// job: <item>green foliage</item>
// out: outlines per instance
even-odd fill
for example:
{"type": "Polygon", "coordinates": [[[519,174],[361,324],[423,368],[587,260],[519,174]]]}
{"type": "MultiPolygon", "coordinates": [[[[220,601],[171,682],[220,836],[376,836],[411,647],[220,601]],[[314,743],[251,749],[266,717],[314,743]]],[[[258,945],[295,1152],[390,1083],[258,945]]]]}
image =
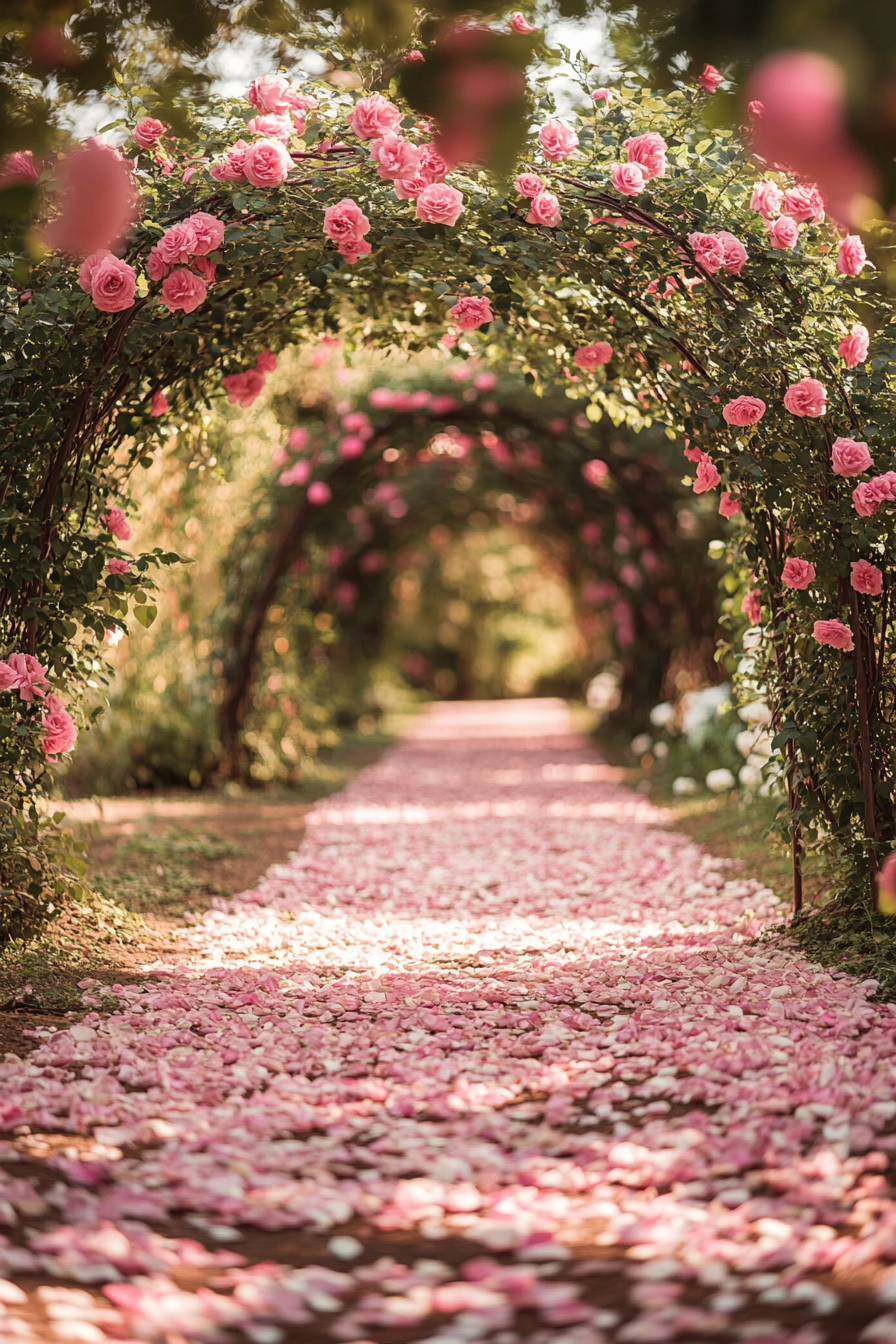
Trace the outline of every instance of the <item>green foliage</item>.
{"type": "Polygon", "coordinates": [[[32,938],[41,931],[65,903],[90,899],[90,889],[85,883],[86,862],[83,847],[56,824],[62,818],[42,816],[36,806],[30,804],[19,810],[10,799],[0,799],[0,943],[32,938]]]}

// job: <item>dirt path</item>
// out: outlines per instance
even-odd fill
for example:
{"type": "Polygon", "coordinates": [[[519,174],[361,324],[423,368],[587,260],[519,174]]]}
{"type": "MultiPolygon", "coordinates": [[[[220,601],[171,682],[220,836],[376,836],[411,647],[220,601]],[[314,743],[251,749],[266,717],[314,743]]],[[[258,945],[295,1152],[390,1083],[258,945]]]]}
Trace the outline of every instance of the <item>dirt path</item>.
{"type": "Polygon", "coordinates": [[[176,935],[177,955],[113,995],[102,982],[87,988],[88,1017],[70,1029],[42,1028],[39,1050],[0,1066],[0,1214],[9,1224],[0,1248],[0,1296],[9,1340],[284,1342],[643,1344],[666,1339],[805,1344],[869,1339],[896,1340],[896,1275],[886,1267],[896,1259],[894,1010],[867,1002],[873,987],[811,967],[788,949],[751,944],[765,919],[779,917],[771,894],[665,827],[663,814],[626,788],[570,728],[560,701],[437,706],[400,746],[309,815],[302,849],[233,901],[215,900],[194,926],[176,935]]]}

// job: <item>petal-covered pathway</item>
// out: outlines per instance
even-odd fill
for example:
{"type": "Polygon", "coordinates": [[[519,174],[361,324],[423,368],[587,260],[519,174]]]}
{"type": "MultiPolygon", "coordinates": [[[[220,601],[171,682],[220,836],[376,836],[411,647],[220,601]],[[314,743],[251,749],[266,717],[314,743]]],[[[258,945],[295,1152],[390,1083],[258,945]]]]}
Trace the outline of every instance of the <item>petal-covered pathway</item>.
{"type": "Polygon", "coordinates": [[[811,967],[793,951],[750,941],[780,911],[769,892],[664,827],[662,814],[622,786],[570,727],[560,701],[437,706],[399,747],[312,813],[309,837],[289,865],[272,868],[255,889],[216,907],[185,933],[192,961],[162,968],[143,986],[87,987],[88,1016],[67,1030],[44,1031],[33,1055],[0,1065],[0,1224],[0,1340],[333,1342],[339,1340],[573,1344],[705,1339],[770,1344],[896,1339],[896,1212],[890,1168],[896,1145],[896,1009],[867,1001],[876,988],[811,967]]]}

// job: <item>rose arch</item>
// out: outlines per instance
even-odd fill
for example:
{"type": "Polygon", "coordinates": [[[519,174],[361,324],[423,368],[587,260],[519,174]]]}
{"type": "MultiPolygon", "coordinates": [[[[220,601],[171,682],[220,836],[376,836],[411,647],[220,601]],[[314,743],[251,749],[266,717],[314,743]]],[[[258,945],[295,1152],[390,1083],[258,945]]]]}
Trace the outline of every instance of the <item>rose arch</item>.
{"type": "MultiPolygon", "coordinates": [[[[404,112],[394,93],[346,91],[343,83],[294,88],[282,75],[255,80],[246,97],[189,110],[190,131],[174,140],[154,117],[149,89],[121,90],[128,114],[123,152],[94,141],[52,168],[17,155],[3,170],[34,190],[35,218],[10,227],[5,311],[2,616],[3,847],[11,887],[36,900],[53,879],[51,864],[31,876],[22,852],[37,845],[32,804],[50,761],[71,747],[79,694],[102,674],[103,633],[128,617],[152,621],[152,569],[177,557],[126,552],[128,480],[170,431],[202,441],[201,406],[222,388],[245,403],[258,391],[276,351],[315,332],[340,330],[353,346],[419,350],[441,344],[515,371],[538,396],[563,396],[590,423],[657,429],[685,442],[691,484],[699,493],[718,491],[732,570],[748,581],[746,649],[733,622],[742,697],[767,696],[786,769],[797,909],[801,857],[808,844],[827,848],[842,867],[842,889],[865,892],[894,837],[890,547],[896,483],[888,444],[896,335],[890,303],[867,282],[863,244],[826,221],[819,192],[755,163],[734,133],[704,128],[701,107],[711,91],[683,86],[661,98],[625,79],[611,90],[595,89],[586,62],[574,64],[579,110],[559,118],[539,87],[530,143],[511,180],[497,180],[465,161],[456,124],[448,138],[404,112]],[[39,237],[50,249],[32,266],[39,237]]],[[[309,479],[294,481],[310,507],[340,469],[335,442],[312,458],[309,479]]]]}

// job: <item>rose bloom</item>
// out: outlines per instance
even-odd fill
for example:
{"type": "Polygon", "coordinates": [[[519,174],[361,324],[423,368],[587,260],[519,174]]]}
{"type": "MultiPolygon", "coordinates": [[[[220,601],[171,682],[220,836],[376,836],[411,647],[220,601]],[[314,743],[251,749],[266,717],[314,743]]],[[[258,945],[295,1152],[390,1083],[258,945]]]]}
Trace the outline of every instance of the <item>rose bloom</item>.
{"type": "Polygon", "coordinates": [[[369,254],[372,250],[371,244],[365,239],[346,241],[337,245],[337,250],[348,265],[355,265],[361,255],[369,254]]]}
{"type": "Polygon", "coordinates": [[[118,312],[130,308],[134,303],[136,292],[136,272],[129,264],[119,259],[105,248],[86,257],[79,268],[78,285],[90,295],[96,308],[103,312],[118,312]]]}
{"type": "Polygon", "coordinates": [[[861,517],[869,517],[875,514],[879,505],[884,501],[876,480],[861,483],[852,491],[852,497],[855,510],[861,517]]]}
{"type": "Polygon", "coordinates": [[[842,621],[835,619],[815,621],[813,629],[813,636],[818,643],[835,648],[842,651],[852,651],[854,647],[852,634],[849,628],[842,621]]]}
{"type": "Polygon", "coordinates": [[[137,214],[137,198],[131,165],[115,147],[94,137],[64,159],[57,172],[62,189],[54,196],[60,212],[47,228],[47,239],[51,247],[83,256],[112,247],[123,241],[137,214]]]}
{"type": "Polygon", "coordinates": [[[545,182],[539,175],[529,172],[518,175],[515,181],[515,190],[524,197],[531,199],[537,196],[545,187],[545,182]]]}
{"type": "Polygon", "coordinates": [[[776,250],[792,250],[796,245],[799,239],[799,223],[785,214],[775,220],[767,223],[767,229],[770,245],[776,250]]]}
{"type": "Polygon", "coordinates": [[[748,111],[751,117],[756,118],[760,118],[763,116],[765,109],[764,104],[759,100],[751,100],[748,104],[748,111]]]}
{"type": "Polygon", "coordinates": [[[444,183],[433,183],[426,186],[417,197],[416,208],[416,218],[424,222],[454,225],[464,209],[463,196],[460,191],[444,183]]]}
{"type": "Polygon", "coordinates": [[[259,113],[281,115],[288,112],[293,103],[294,96],[288,79],[283,74],[271,73],[251,82],[246,94],[246,99],[259,113]]]}
{"type": "Polygon", "coordinates": [[[223,377],[222,384],[232,405],[236,404],[244,408],[251,406],[263,390],[265,379],[264,374],[256,369],[250,369],[245,371],[223,377]]]}
{"type": "Polygon", "coordinates": [[[133,137],[141,149],[147,149],[156,143],[164,133],[166,128],[164,123],[150,116],[146,116],[139,120],[134,127],[133,137]]]}
{"type": "Polygon", "coordinates": [[[753,625],[757,625],[760,621],[761,617],[761,595],[759,589],[752,589],[744,596],[741,606],[741,611],[753,625]]]}
{"type": "Polygon", "coordinates": [[[243,169],[246,179],[254,186],[260,188],[278,187],[284,182],[293,165],[291,157],[283,144],[274,139],[260,139],[251,144],[245,153],[243,160],[243,169]]]}
{"type": "Polygon", "coordinates": [[[0,164],[0,188],[7,188],[15,186],[29,186],[35,183],[39,175],[39,170],[31,150],[11,152],[5,156],[0,164]]]}
{"type": "Polygon", "coordinates": [[[244,164],[246,154],[251,146],[245,141],[240,139],[226,151],[224,159],[213,165],[210,169],[210,173],[216,180],[237,182],[245,180],[244,164]]]}
{"type": "Polygon", "coordinates": [[[860,237],[856,235],[847,235],[841,242],[838,253],[837,266],[838,273],[855,277],[859,275],[865,264],[867,259],[866,251],[860,237]]]}
{"type": "Polygon", "coordinates": [[[714,234],[695,232],[688,235],[688,240],[695,253],[696,262],[705,270],[713,275],[723,266],[725,255],[725,248],[721,239],[714,234]]]}
{"type": "Polygon", "coordinates": [[[345,459],[351,459],[359,457],[363,454],[365,447],[365,442],[359,435],[346,435],[338,441],[337,449],[339,456],[345,459]]]}
{"type": "Polygon", "coordinates": [[[448,315],[459,329],[463,331],[473,330],[493,320],[494,316],[490,307],[490,301],[486,296],[460,296],[452,308],[448,310],[448,315]]]}
{"type": "Polygon", "coordinates": [[[703,454],[698,464],[695,481],[693,487],[694,493],[699,494],[704,493],[716,487],[720,481],[720,474],[712,461],[707,454],[703,454]]]}
{"type": "Polygon", "coordinates": [[[275,371],[277,364],[277,356],[269,350],[265,349],[256,357],[255,366],[258,371],[264,374],[275,371]]]}
{"type": "Polygon", "coordinates": [[[278,483],[283,486],[302,485],[306,483],[310,475],[311,469],[311,463],[306,460],[299,460],[290,468],[278,476],[278,483]]]}
{"type": "Polygon", "coordinates": [[[643,191],[646,184],[646,179],[643,169],[640,165],[631,163],[614,165],[611,175],[611,182],[614,188],[623,195],[634,196],[643,191]]]}
{"type": "Polygon", "coordinates": [[[368,140],[379,138],[390,132],[396,132],[401,122],[401,113],[397,107],[380,94],[374,94],[360,99],[346,119],[351,129],[359,139],[368,140]]]}
{"type": "Polygon", "coordinates": [[[363,237],[370,229],[370,221],[352,198],[344,198],[336,204],[325,209],[323,231],[326,236],[339,244],[360,242],[363,237]]]}
{"type": "Polygon", "coordinates": [[[761,180],[754,185],[750,203],[750,208],[767,220],[780,213],[782,209],[784,200],[784,194],[779,186],[771,180],[761,180]]]}
{"type": "Polygon", "coordinates": [[[883,575],[879,567],[863,559],[856,562],[851,562],[851,586],[857,591],[868,595],[877,596],[882,592],[883,575]]]}
{"type": "Polygon", "coordinates": [[[664,175],[667,168],[666,153],[668,144],[658,132],[647,132],[627,139],[623,142],[627,152],[628,162],[639,164],[643,169],[646,178],[650,179],[664,175]]]}
{"type": "Polygon", "coordinates": [[[118,506],[111,508],[99,518],[104,527],[115,537],[119,540],[125,541],[129,540],[133,534],[122,510],[118,506]]]}
{"type": "Polygon", "coordinates": [[[744,244],[734,235],[726,231],[719,231],[716,236],[723,249],[723,257],[722,268],[727,274],[739,275],[748,259],[748,253],[744,244]]]}
{"type": "Polygon", "coordinates": [[[196,251],[196,235],[191,221],[187,219],[172,226],[164,232],[157,245],[158,253],[164,263],[169,267],[186,263],[196,251]]]}
{"type": "Polygon", "coordinates": [[[309,503],[316,506],[324,505],[332,498],[332,491],[328,484],[322,481],[314,481],[309,486],[307,492],[307,498],[309,503]]]}
{"type": "Polygon", "coordinates": [[[418,152],[415,146],[394,132],[388,132],[383,136],[371,142],[369,152],[371,160],[376,163],[378,175],[383,179],[392,180],[397,178],[408,179],[414,176],[418,168],[418,152]]]}
{"type": "Polygon", "coordinates": [[[536,27],[529,22],[522,13],[517,12],[512,15],[511,22],[512,30],[516,33],[523,35],[527,35],[536,31],[536,27]]]}
{"type": "Polygon", "coordinates": [[[784,407],[793,414],[801,417],[818,418],[826,413],[826,389],[818,380],[811,378],[804,378],[789,387],[784,396],[784,407]]]}
{"type": "Polygon", "coordinates": [[[160,292],[161,303],[171,311],[181,310],[187,314],[197,309],[207,298],[207,286],[204,280],[187,268],[176,268],[163,280],[160,292]]]}
{"type": "Polygon", "coordinates": [[[21,700],[27,703],[33,702],[35,697],[42,698],[49,685],[47,678],[47,668],[32,655],[15,653],[8,658],[7,665],[14,675],[15,679],[14,688],[18,689],[21,700]]]}
{"type": "MultiPolygon", "coordinates": [[[[154,417],[158,417],[169,411],[169,405],[167,397],[161,390],[156,390],[152,397],[150,407],[150,414],[154,417]]],[[[128,529],[128,535],[130,535],[130,529],[128,529]]]]}
{"type": "Polygon", "coordinates": [[[838,345],[838,353],[849,369],[865,362],[869,348],[869,333],[863,324],[854,324],[849,335],[843,338],[838,345]]]}
{"type": "Polygon", "coordinates": [[[577,134],[571,129],[559,121],[549,121],[543,125],[539,133],[539,141],[545,158],[552,162],[557,162],[567,159],[576,151],[579,142],[577,134]]]}
{"type": "Polygon", "coordinates": [[[784,212],[799,222],[808,222],[819,223],[824,220],[824,201],[817,186],[809,184],[802,184],[786,190],[784,194],[784,212]]]}
{"type": "Polygon", "coordinates": [[[206,256],[194,256],[189,263],[191,269],[203,279],[208,286],[214,283],[216,271],[214,264],[206,256]]]}
{"type": "Polygon", "coordinates": [[[834,473],[843,476],[858,475],[867,470],[873,465],[873,460],[867,443],[843,437],[835,439],[831,452],[831,466],[834,473]]]}
{"type": "Polygon", "coordinates": [[[283,144],[287,143],[293,132],[293,125],[288,115],[264,114],[251,119],[247,124],[246,130],[255,135],[277,139],[283,144]]]}
{"type": "Polygon", "coordinates": [[[394,179],[393,184],[393,189],[396,197],[400,200],[415,200],[426,187],[433,184],[423,175],[419,173],[408,179],[394,179]]]}
{"type": "Polygon", "coordinates": [[[607,364],[612,358],[614,353],[612,346],[608,342],[599,341],[578,348],[573,355],[573,363],[578,367],[586,371],[590,371],[597,367],[607,364]]]}
{"type": "Polygon", "coordinates": [[[109,572],[114,575],[121,575],[130,574],[130,565],[125,561],[116,557],[111,557],[107,560],[106,567],[109,572]]]}
{"type": "Polygon", "coordinates": [[[805,590],[816,577],[815,567],[811,562],[795,557],[790,557],[785,561],[782,572],[782,581],[784,585],[796,590],[805,590]]]}
{"type": "Polygon", "coordinates": [[[71,717],[57,697],[51,694],[46,697],[46,713],[42,715],[41,724],[44,733],[41,744],[42,750],[49,760],[53,760],[59,755],[70,751],[75,745],[77,738],[77,729],[71,717]]]}
{"type": "Polygon", "coordinates": [[[216,250],[222,245],[224,237],[224,225],[222,221],[213,215],[203,211],[199,211],[191,215],[186,222],[190,224],[193,231],[194,239],[193,247],[194,255],[204,256],[216,250]]]}
{"type": "Polygon", "coordinates": [[[561,221],[560,205],[557,196],[549,191],[542,191],[532,199],[526,218],[526,222],[551,227],[557,227],[561,221]]]}
{"type": "Polygon", "coordinates": [[[712,65],[706,64],[701,74],[696,81],[699,86],[708,94],[714,94],[723,79],[722,74],[712,65]]]}
{"type": "Polygon", "coordinates": [[[582,475],[586,482],[595,488],[599,488],[609,477],[609,467],[602,459],[590,459],[583,464],[581,470],[582,475]]]}
{"type": "Polygon", "coordinates": [[[746,395],[742,395],[730,401],[723,407],[722,415],[728,425],[740,427],[755,425],[764,415],[766,408],[765,402],[758,398],[746,395]]]}
{"type": "Polygon", "coordinates": [[[419,49],[412,49],[405,54],[403,58],[404,62],[409,64],[426,62],[424,55],[419,49]]]}
{"type": "Polygon", "coordinates": [[[605,101],[608,107],[611,99],[611,91],[606,88],[599,88],[591,94],[593,101],[605,101]]]}
{"type": "Polygon", "coordinates": [[[448,173],[449,166],[446,160],[433,143],[428,143],[419,147],[417,172],[423,176],[430,182],[439,182],[444,180],[448,173]]]}
{"type": "Polygon", "coordinates": [[[740,512],[740,505],[737,499],[733,498],[729,491],[724,491],[721,495],[718,512],[722,517],[729,518],[734,516],[740,512]]]}

